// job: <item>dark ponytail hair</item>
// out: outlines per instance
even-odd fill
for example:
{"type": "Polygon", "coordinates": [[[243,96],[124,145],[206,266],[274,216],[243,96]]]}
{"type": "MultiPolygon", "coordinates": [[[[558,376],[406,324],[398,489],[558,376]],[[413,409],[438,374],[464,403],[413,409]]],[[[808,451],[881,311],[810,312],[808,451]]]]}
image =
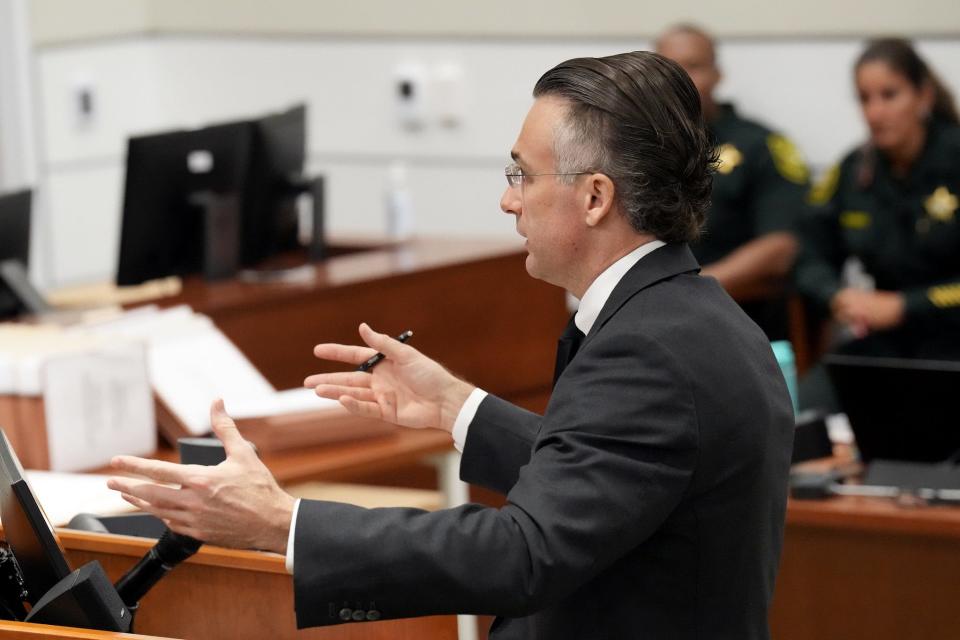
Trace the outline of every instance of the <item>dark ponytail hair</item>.
{"type": "MultiPolygon", "coordinates": [[[[930,115],[930,121],[954,124],[960,124],[957,108],[951,93],[929,66],[918,54],[909,40],[901,38],[883,38],[870,41],[857,59],[854,69],[859,70],[865,63],[882,62],[895,72],[905,77],[915,89],[920,90],[929,84],[934,93],[934,101],[930,115]]],[[[877,151],[869,141],[860,149],[856,175],[857,186],[862,190],[870,188],[875,176],[877,151]]]]}
{"type": "Polygon", "coordinates": [[[952,124],[960,124],[960,119],[954,99],[951,93],[929,66],[917,53],[910,41],[902,38],[883,38],[870,41],[857,60],[855,67],[857,70],[863,65],[870,62],[883,62],[892,70],[906,78],[917,90],[922,89],[928,82],[934,92],[934,102],[931,115],[933,119],[952,124]]]}

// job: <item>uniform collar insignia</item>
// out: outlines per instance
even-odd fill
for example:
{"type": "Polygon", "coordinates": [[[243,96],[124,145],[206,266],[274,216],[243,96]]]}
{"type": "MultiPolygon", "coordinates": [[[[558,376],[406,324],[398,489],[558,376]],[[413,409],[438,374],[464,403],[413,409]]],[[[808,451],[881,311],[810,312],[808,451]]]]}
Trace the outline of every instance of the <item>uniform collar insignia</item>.
{"type": "Polygon", "coordinates": [[[924,206],[927,213],[930,217],[942,222],[949,222],[953,220],[955,215],[956,210],[960,207],[960,201],[956,195],[952,193],[944,186],[940,186],[929,196],[924,201],[924,206]]]}
{"type": "Polygon", "coordinates": [[[728,175],[739,165],[743,163],[743,155],[732,143],[723,143],[718,150],[718,155],[717,172],[723,175],[728,175]]]}

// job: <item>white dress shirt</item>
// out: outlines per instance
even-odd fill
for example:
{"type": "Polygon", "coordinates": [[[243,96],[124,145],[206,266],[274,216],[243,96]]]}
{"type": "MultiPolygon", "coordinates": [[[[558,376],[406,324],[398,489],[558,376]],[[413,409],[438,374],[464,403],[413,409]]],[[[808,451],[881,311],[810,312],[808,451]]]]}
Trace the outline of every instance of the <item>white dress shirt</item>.
{"type": "MultiPolygon", "coordinates": [[[[642,258],[665,244],[662,240],[654,240],[641,245],[612,264],[593,281],[584,294],[574,318],[574,323],[584,335],[588,334],[613,290],[625,274],[642,258]]],[[[488,393],[478,388],[470,395],[458,414],[453,427],[452,432],[455,448],[462,453],[466,440],[468,428],[475,416],[481,402],[488,393]]]]}
{"type": "MultiPolygon", "coordinates": [[[[584,335],[588,334],[598,317],[601,310],[616,286],[626,273],[642,258],[665,244],[662,240],[654,240],[639,246],[612,264],[593,281],[584,294],[574,318],[575,325],[584,335]]],[[[481,402],[489,394],[477,387],[472,392],[459,411],[451,432],[456,450],[462,452],[466,441],[468,429],[475,416],[481,402]]],[[[285,565],[288,572],[293,574],[294,539],[297,516],[300,501],[297,500],[294,507],[288,540],[285,565]]]]}

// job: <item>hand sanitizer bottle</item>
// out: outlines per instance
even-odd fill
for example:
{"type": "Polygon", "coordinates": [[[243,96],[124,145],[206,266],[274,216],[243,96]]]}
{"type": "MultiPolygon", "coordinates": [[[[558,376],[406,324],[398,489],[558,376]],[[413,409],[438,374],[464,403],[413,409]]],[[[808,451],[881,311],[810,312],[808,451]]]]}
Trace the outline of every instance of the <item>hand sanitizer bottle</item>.
{"type": "Polygon", "coordinates": [[[402,240],[410,238],[413,234],[414,228],[414,215],[412,195],[408,183],[406,166],[400,161],[392,163],[388,170],[387,185],[385,196],[386,230],[389,238],[396,240],[402,240]]]}

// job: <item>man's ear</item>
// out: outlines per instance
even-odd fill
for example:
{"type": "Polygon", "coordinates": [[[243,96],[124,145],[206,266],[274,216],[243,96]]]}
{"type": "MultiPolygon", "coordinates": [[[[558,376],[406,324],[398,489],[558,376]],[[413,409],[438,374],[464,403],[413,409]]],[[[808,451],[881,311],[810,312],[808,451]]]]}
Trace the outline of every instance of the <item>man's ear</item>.
{"type": "Polygon", "coordinates": [[[602,222],[613,208],[615,195],[615,187],[613,182],[606,174],[596,173],[588,175],[585,182],[585,190],[583,194],[583,199],[585,210],[585,221],[588,226],[595,227],[602,222]]]}

